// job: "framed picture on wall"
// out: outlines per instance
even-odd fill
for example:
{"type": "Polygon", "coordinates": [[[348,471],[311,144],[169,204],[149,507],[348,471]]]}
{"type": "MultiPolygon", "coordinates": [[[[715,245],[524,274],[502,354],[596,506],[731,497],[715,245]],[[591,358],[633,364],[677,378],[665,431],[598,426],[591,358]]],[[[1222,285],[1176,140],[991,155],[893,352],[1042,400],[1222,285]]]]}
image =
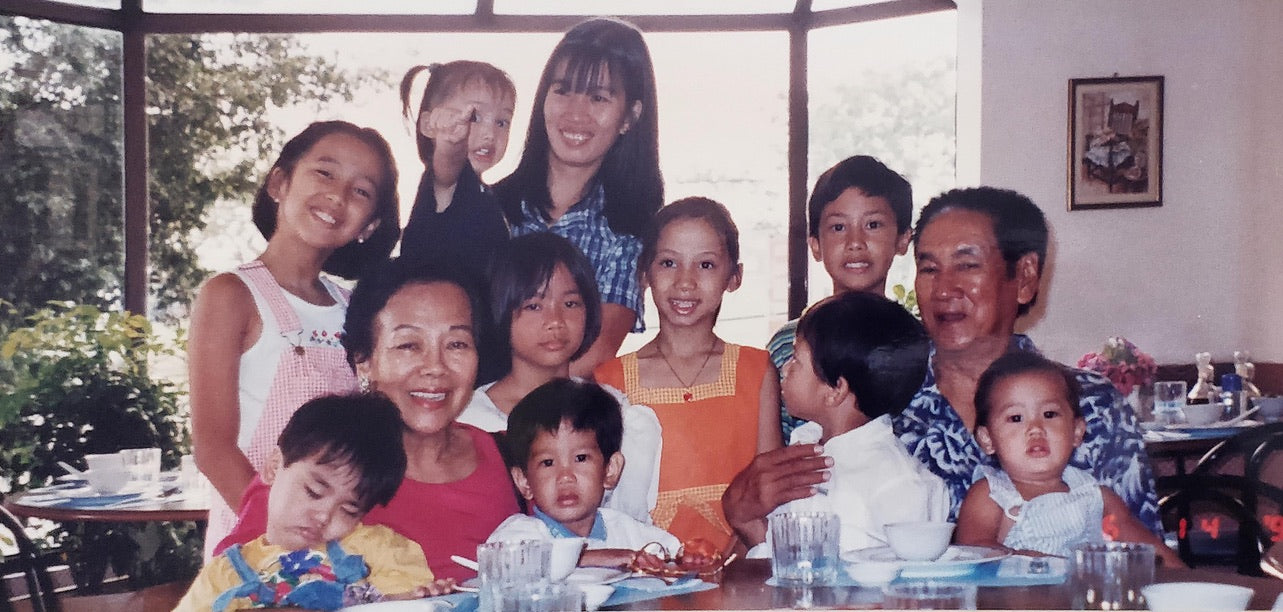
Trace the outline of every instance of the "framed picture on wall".
{"type": "Polygon", "coordinates": [[[1072,210],[1162,206],[1162,172],[1163,76],[1116,77],[1071,79],[1069,83],[1068,136],[1068,209],[1072,210]]]}

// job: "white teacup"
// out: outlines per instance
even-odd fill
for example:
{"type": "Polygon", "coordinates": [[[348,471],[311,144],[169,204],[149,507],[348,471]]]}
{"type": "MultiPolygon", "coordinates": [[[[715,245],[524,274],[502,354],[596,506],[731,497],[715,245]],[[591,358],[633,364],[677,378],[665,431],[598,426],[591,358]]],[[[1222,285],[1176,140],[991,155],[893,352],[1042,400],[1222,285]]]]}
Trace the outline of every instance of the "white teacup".
{"type": "Polygon", "coordinates": [[[935,561],[947,550],[955,527],[954,523],[939,521],[918,521],[914,522],[891,523],[883,527],[889,545],[899,558],[906,561],[935,561]]]}
{"type": "Polygon", "coordinates": [[[91,471],[104,469],[123,468],[125,467],[122,456],[117,453],[112,453],[108,454],[89,454],[84,457],[87,469],[91,471]]]}
{"type": "Polygon", "coordinates": [[[1185,420],[1188,425],[1201,426],[1210,425],[1217,422],[1221,419],[1223,412],[1223,405],[1212,403],[1203,403],[1201,404],[1189,404],[1185,406],[1184,411],[1185,420]]]}
{"type": "Polygon", "coordinates": [[[552,543],[552,549],[549,564],[549,578],[554,581],[564,580],[577,566],[579,559],[586,544],[586,538],[553,538],[552,543]]]}
{"type": "Polygon", "coordinates": [[[130,472],[126,468],[120,467],[95,469],[83,472],[84,477],[92,489],[96,492],[103,495],[109,495],[117,493],[124,489],[130,483],[130,472]]]}

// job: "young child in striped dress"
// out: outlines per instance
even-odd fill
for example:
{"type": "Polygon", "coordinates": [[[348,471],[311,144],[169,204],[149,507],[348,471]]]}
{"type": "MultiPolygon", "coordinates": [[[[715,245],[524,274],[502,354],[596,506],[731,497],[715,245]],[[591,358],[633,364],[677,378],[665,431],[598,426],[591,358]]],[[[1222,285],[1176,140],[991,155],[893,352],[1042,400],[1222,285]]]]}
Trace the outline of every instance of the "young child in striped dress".
{"type": "Polygon", "coordinates": [[[1178,556],[1131,514],[1125,502],[1111,489],[1097,483],[1090,473],[1069,463],[1085,432],[1086,423],[1079,412],[1078,385],[1069,369],[1031,352],[1012,352],[996,360],[980,377],[975,400],[977,415],[976,439],[985,452],[996,458],[996,466],[983,465],[978,468],[979,479],[972,486],[961,506],[956,535],[957,544],[1001,546],[1026,554],[1067,556],[1075,545],[1108,539],[1152,544],[1165,566],[1184,567],[1178,556]]]}

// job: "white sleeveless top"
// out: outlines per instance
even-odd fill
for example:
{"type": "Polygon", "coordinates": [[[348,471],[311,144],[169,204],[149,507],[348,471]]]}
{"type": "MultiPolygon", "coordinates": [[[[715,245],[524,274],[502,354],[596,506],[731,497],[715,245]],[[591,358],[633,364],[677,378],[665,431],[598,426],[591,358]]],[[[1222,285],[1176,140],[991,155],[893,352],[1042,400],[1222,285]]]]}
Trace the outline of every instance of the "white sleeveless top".
{"type": "Polygon", "coordinates": [[[989,482],[991,498],[1003,509],[1006,516],[1016,522],[1003,540],[1003,545],[1016,550],[1027,549],[1053,555],[1067,556],[1076,544],[1103,541],[1103,497],[1099,485],[1089,473],[1067,465],[1062,476],[1070,491],[1043,494],[1031,500],[1024,500],[1007,473],[988,466],[981,466],[982,473],[989,482]]]}
{"type": "Polygon", "coordinates": [[[244,451],[248,450],[251,438],[263,413],[282,353],[295,347],[322,347],[342,349],[341,342],[347,300],[333,282],[323,277],[321,281],[335,302],[332,306],[323,306],[312,304],[282,289],[285,298],[300,320],[302,331],[287,337],[281,333],[267,299],[256,285],[239,270],[234,271],[251,292],[262,324],[262,330],[256,342],[241,357],[239,364],[239,405],[240,419],[237,445],[244,451]]]}

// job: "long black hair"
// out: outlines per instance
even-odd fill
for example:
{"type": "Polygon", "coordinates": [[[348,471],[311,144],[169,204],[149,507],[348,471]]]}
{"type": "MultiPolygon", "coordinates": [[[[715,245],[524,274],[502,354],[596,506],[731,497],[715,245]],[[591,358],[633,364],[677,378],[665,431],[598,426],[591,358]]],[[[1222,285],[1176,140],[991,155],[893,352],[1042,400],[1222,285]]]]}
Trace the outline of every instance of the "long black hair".
{"type": "Polygon", "coordinates": [[[533,103],[533,109],[521,161],[514,172],[494,187],[511,224],[521,222],[521,204],[524,200],[546,215],[552,205],[547,183],[550,146],[544,116],[545,100],[556,76],[563,73],[574,92],[582,92],[597,84],[605,72],[622,92],[629,112],[636,102],[641,102],[641,112],[625,134],[619,135],[604,159],[597,176],[605,191],[605,216],[611,229],[618,233],[642,236],[654,213],[663,205],[663,182],[658,159],[657,97],[653,67],[648,49],[640,30],[625,21],[611,18],[594,18],[574,26],[555,47],[543,71],[533,103]]]}

